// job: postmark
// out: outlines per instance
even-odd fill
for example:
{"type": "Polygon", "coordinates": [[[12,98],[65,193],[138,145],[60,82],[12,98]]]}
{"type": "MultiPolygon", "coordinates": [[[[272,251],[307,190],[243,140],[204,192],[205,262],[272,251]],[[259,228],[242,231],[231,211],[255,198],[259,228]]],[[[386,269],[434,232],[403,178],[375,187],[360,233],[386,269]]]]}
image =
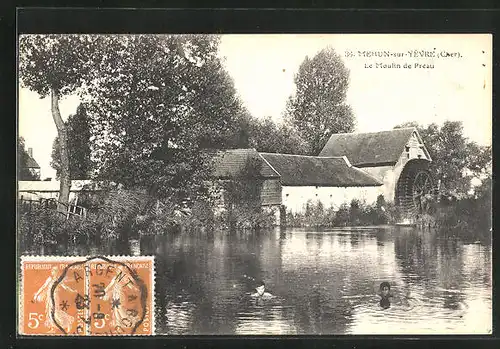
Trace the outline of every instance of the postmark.
{"type": "Polygon", "coordinates": [[[43,257],[31,256],[21,258],[22,279],[21,277],[19,320],[19,333],[23,335],[67,335],[71,336],[154,335],[154,257],[150,256],[131,257],[127,256],[59,257],[43,257]]]}

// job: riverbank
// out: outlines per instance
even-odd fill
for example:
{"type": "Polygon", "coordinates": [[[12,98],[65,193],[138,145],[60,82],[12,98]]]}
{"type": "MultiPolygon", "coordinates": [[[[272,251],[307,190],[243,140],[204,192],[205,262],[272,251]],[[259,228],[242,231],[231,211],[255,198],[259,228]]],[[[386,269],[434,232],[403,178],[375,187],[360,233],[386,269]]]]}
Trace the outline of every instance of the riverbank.
{"type": "MultiPolygon", "coordinates": [[[[208,203],[196,203],[187,211],[177,211],[161,207],[147,214],[141,214],[133,210],[133,204],[126,213],[121,206],[115,205],[116,211],[82,217],[73,215],[67,216],[45,206],[19,207],[18,224],[19,249],[20,253],[40,253],[44,250],[77,250],[88,255],[90,247],[98,250],[104,241],[114,241],[123,253],[128,253],[130,240],[138,240],[141,236],[154,235],[205,235],[210,236],[216,233],[224,233],[231,234],[237,232],[252,235],[272,228],[274,215],[257,207],[234,207],[230,210],[217,211],[208,203]]],[[[388,229],[401,223],[400,214],[393,204],[385,203],[381,197],[375,205],[368,205],[355,199],[348,205],[343,205],[337,209],[322,207],[321,202],[315,203],[309,202],[302,213],[287,213],[281,229],[301,229],[323,231],[334,229],[338,231],[356,231],[374,229],[388,229]]],[[[458,237],[468,240],[488,241],[491,237],[491,194],[451,201],[438,207],[432,216],[433,225],[426,225],[425,229],[432,229],[446,237],[458,237]]]]}

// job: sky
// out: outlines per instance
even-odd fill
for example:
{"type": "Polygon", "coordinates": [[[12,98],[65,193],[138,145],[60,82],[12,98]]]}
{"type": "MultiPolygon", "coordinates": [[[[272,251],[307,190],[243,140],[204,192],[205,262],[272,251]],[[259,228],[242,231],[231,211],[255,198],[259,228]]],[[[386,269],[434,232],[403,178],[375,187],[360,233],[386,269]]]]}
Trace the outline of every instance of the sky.
{"type": "MultiPolygon", "coordinates": [[[[434,122],[441,125],[445,120],[462,121],[464,126],[464,134],[471,140],[483,145],[491,144],[492,122],[492,37],[487,34],[434,34],[424,35],[350,34],[306,35],[270,34],[254,35],[222,35],[220,54],[227,70],[234,80],[236,89],[244,104],[255,117],[271,116],[275,121],[280,121],[287,99],[294,91],[294,75],[306,56],[312,57],[323,48],[331,47],[341,56],[350,73],[350,81],[346,102],[352,107],[357,123],[356,132],[368,132],[392,129],[395,125],[408,121],[416,121],[424,125],[434,122]],[[386,51],[389,57],[377,57],[386,51]]],[[[42,99],[34,92],[20,88],[18,97],[19,108],[18,119],[19,135],[25,138],[27,148],[33,148],[34,157],[40,165],[42,179],[55,176],[55,172],[50,166],[52,143],[57,134],[50,110],[49,98],[42,99]]],[[[62,100],[60,106],[63,119],[75,112],[80,100],[72,95],[62,100]]]]}

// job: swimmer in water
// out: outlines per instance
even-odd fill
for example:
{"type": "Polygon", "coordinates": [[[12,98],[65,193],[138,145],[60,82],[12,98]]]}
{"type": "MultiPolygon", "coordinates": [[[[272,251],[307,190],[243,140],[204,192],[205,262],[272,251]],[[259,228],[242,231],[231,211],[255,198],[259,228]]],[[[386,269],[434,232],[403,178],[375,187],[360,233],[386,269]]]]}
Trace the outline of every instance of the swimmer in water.
{"type": "Polygon", "coordinates": [[[391,292],[391,287],[389,283],[390,282],[382,282],[380,285],[380,292],[379,294],[381,298],[379,305],[384,309],[387,309],[391,307],[391,298],[393,302],[396,301],[396,305],[407,307],[411,306],[410,305],[408,300],[411,299],[409,292],[407,293],[405,297],[395,297],[391,292]]]}
{"type": "Polygon", "coordinates": [[[390,292],[390,284],[387,282],[382,282],[380,285],[380,295],[381,299],[380,301],[380,305],[383,309],[387,309],[391,306],[390,297],[392,297],[391,293],[390,292]]]}
{"type": "Polygon", "coordinates": [[[255,288],[257,292],[251,295],[252,297],[260,299],[268,299],[275,298],[275,296],[270,293],[266,292],[265,291],[265,284],[262,280],[256,288],[255,288]]]}

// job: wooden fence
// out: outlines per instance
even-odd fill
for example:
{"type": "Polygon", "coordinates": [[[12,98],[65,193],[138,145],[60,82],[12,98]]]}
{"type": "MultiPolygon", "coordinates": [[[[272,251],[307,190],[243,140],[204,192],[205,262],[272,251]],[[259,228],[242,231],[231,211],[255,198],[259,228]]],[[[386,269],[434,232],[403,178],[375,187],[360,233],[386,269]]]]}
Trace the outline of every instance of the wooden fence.
{"type": "MultiPolygon", "coordinates": [[[[38,200],[24,199],[22,195],[19,201],[19,207],[22,212],[31,212],[35,208],[40,208],[57,210],[58,202],[55,198],[51,198],[47,199],[45,198],[41,198],[38,200]]],[[[85,218],[87,217],[87,208],[77,205],[77,201],[75,204],[63,204],[66,208],[66,213],[61,213],[66,215],[67,219],[71,216],[79,216],[85,218]]]]}

